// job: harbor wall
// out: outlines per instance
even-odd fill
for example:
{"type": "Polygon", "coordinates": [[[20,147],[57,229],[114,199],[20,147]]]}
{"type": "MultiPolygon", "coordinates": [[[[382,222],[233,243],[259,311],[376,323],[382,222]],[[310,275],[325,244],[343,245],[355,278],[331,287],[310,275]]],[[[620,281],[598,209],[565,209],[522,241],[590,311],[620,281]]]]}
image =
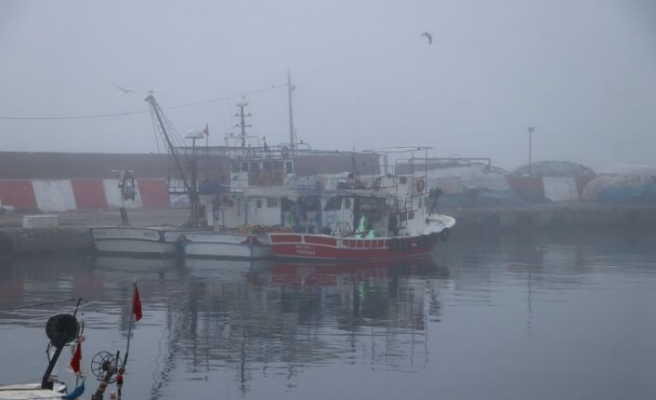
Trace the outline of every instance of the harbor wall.
{"type": "MultiPolygon", "coordinates": [[[[34,180],[0,180],[0,206],[10,210],[22,211],[59,212],[63,211],[114,208],[122,207],[119,179],[73,179],[51,180],[36,179],[34,180]]],[[[508,189],[519,193],[526,198],[535,200],[544,199],[554,203],[577,202],[582,200],[581,196],[588,180],[563,177],[546,177],[544,178],[506,178],[508,189]]],[[[158,208],[175,207],[178,196],[170,196],[166,178],[144,178],[136,180],[136,199],[125,201],[125,208],[158,208]]],[[[465,190],[457,177],[436,179],[436,186],[448,194],[461,194],[465,190]]]]}
{"type": "MultiPolygon", "coordinates": [[[[83,210],[113,208],[122,207],[121,195],[118,179],[86,179],[38,180],[0,181],[0,204],[3,209],[21,212],[59,212],[75,210],[83,210]]],[[[169,194],[166,179],[135,179],[136,196],[134,200],[128,200],[123,203],[126,208],[166,208],[172,206],[172,200],[169,194]]]]}

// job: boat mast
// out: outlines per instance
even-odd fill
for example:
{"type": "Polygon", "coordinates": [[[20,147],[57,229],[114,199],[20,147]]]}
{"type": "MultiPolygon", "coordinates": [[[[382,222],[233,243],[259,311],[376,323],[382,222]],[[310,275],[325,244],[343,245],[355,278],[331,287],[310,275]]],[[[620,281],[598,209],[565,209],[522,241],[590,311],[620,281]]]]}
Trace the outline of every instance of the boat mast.
{"type": "Polygon", "coordinates": [[[290,136],[290,149],[293,151],[295,148],[295,136],[293,118],[293,114],[292,93],[296,87],[292,84],[291,79],[291,75],[288,69],[287,77],[288,99],[289,116],[290,136]]]}
{"type": "Polygon", "coordinates": [[[245,123],[245,117],[251,117],[251,113],[245,114],[244,108],[249,104],[245,97],[243,97],[236,103],[240,110],[239,113],[236,113],[235,116],[240,118],[240,122],[235,126],[241,128],[241,147],[246,147],[246,128],[252,126],[245,123]]]}

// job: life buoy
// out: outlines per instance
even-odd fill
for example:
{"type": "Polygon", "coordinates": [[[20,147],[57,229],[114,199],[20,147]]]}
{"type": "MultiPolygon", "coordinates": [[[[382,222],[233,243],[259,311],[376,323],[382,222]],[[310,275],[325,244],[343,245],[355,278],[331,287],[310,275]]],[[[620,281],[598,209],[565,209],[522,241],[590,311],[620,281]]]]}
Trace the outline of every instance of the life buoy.
{"type": "Polygon", "coordinates": [[[289,149],[287,146],[283,146],[281,149],[281,153],[282,157],[286,159],[289,158],[290,154],[289,149]]]}
{"type": "Polygon", "coordinates": [[[418,193],[423,193],[425,188],[425,183],[423,179],[418,179],[416,182],[416,188],[418,193]]]}

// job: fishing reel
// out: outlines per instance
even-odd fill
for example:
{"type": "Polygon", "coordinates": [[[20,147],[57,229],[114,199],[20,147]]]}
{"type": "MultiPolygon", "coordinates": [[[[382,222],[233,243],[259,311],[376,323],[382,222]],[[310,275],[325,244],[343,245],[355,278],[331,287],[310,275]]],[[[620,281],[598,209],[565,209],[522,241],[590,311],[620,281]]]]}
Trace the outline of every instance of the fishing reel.
{"type": "MultiPolygon", "coordinates": [[[[91,361],[91,371],[94,376],[100,380],[104,379],[108,371],[114,367],[118,370],[122,368],[123,364],[122,360],[118,356],[107,351],[100,351],[94,355],[91,361]]],[[[117,379],[117,374],[115,373],[109,378],[109,383],[114,383],[117,379]]]]}

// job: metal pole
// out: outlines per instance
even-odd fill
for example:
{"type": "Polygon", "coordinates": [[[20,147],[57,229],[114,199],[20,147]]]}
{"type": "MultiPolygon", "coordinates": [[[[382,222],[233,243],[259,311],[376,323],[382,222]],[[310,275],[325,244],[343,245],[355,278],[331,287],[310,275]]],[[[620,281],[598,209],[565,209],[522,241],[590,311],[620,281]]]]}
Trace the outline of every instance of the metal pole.
{"type": "Polygon", "coordinates": [[[529,166],[528,164],[529,170],[529,177],[532,177],[532,133],[534,132],[534,128],[533,127],[529,127],[528,129],[529,135],[529,166]]]}
{"type": "Polygon", "coordinates": [[[291,81],[290,73],[288,70],[288,79],[287,83],[288,89],[288,99],[289,115],[290,137],[290,146],[291,150],[295,150],[295,143],[293,117],[292,97],[292,93],[295,88],[291,81]]]}
{"type": "MultiPolygon", "coordinates": [[[[127,363],[129,352],[132,328],[134,320],[134,300],[136,292],[136,279],[133,283],[133,294],[132,301],[130,304],[130,321],[128,330],[128,334],[126,350],[123,361],[123,366],[124,368],[127,363]]],[[[118,362],[118,356],[117,358],[117,364],[118,362]]]]}
{"type": "Polygon", "coordinates": [[[191,200],[192,202],[191,207],[192,205],[190,224],[193,228],[197,228],[198,224],[198,206],[197,183],[197,167],[196,144],[196,138],[192,138],[192,154],[191,171],[190,194],[191,200]]]}

